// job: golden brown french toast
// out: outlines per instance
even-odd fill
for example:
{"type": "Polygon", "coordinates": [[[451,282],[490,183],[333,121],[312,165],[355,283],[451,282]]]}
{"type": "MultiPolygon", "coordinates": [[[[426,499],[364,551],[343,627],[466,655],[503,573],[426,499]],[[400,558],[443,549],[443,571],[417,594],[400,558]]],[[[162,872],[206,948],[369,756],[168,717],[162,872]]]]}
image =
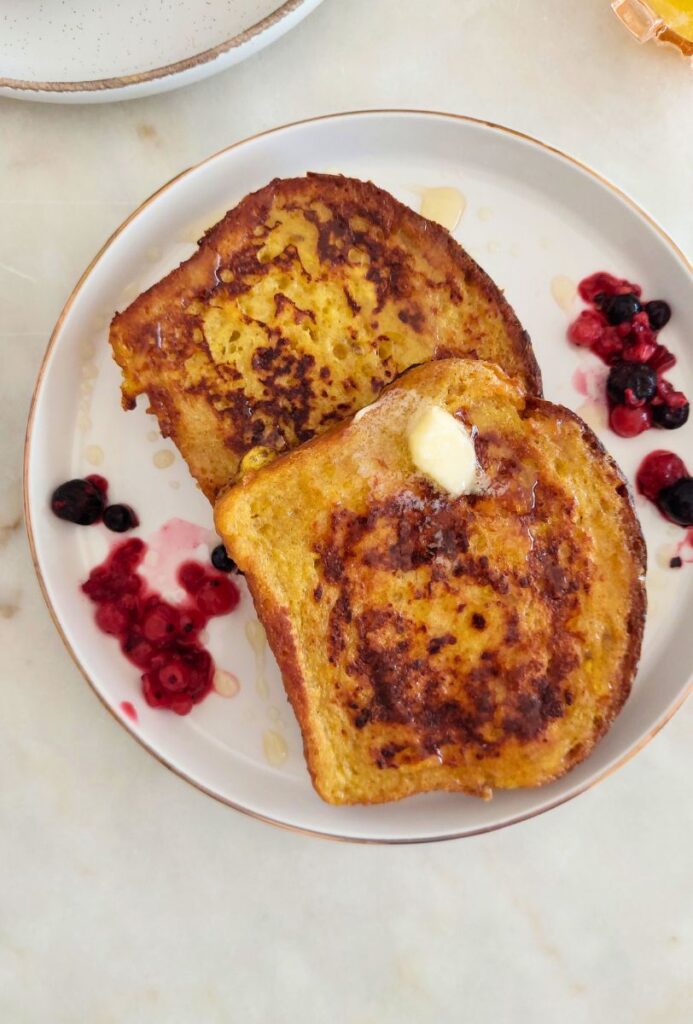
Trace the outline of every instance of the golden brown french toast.
{"type": "Polygon", "coordinates": [[[276,181],[246,198],[203,237],[195,254],[114,318],[109,335],[115,358],[123,372],[123,406],[132,409],[139,394],[146,394],[164,435],[171,436],[209,500],[237,476],[243,455],[258,447],[272,453],[295,447],[372,401],[391,380],[411,365],[442,356],[461,355],[495,361],[536,395],[541,393],[540,375],[528,338],[498,288],[443,228],[421,217],[372,184],[339,176],[313,175],[276,181]]]}
{"type": "Polygon", "coordinates": [[[627,699],[639,657],[645,610],[645,546],[624,478],[589,428],[569,410],[527,394],[498,368],[477,360],[444,359],[411,369],[387,388],[371,408],[259,470],[249,472],[217,501],[215,520],[229,552],[245,575],[302,730],[306,759],[317,792],[330,803],[377,803],[431,790],[455,790],[487,797],[497,788],[531,787],[553,780],[587,757],[627,699]],[[453,498],[414,468],[408,434],[413,419],[426,407],[440,408],[466,426],[485,482],[481,491],[453,498]]]}

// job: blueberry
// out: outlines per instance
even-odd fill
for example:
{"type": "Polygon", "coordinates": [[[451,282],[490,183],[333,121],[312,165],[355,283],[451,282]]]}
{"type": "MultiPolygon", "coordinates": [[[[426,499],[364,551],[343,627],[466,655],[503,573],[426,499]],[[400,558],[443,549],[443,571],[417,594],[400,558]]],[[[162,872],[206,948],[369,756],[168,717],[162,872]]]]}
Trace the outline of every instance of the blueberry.
{"type": "Polygon", "coordinates": [[[650,326],[654,330],[660,330],[669,322],[671,315],[671,309],[667,302],[660,300],[653,300],[646,303],[644,307],[647,314],[650,326]]]}
{"type": "Polygon", "coordinates": [[[80,525],[90,525],[101,519],[105,503],[104,492],[90,481],[82,479],[73,479],[62,484],[56,488],[51,497],[51,509],[56,516],[64,520],[80,525]]]}
{"type": "Polygon", "coordinates": [[[687,401],[684,405],[670,406],[665,404],[652,406],[652,410],[654,423],[658,426],[667,429],[676,429],[682,426],[687,422],[689,415],[689,404],[687,401]]]}
{"type": "Polygon", "coordinates": [[[630,389],[634,398],[640,400],[649,400],[656,394],[657,386],[657,375],[646,363],[624,361],[617,364],[611,368],[607,381],[607,393],[612,402],[619,404],[626,402],[626,391],[630,389]]]}
{"type": "Polygon", "coordinates": [[[222,572],[229,573],[237,571],[236,563],[230,558],[223,544],[220,544],[211,551],[211,562],[216,569],[222,572]]]}
{"type": "Polygon", "coordinates": [[[110,530],[114,532],[121,533],[138,526],[139,522],[135,513],[129,506],[122,504],[114,504],[107,507],[103,513],[103,521],[105,526],[110,530]]]}
{"type": "Polygon", "coordinates": [[[688,476],[680,479],[669,486],[662,489],[657,498],[657,505],[661,512],[671,521],[685,527],[693,526],[693,477],[688,476]]]}
{"type": "Polygon", "coordinates": [[[617,325],[623,322],[631,320],[633,316],[641,310],[641,305],[635,294],[631,293],[613,296],[603,305],[603,310],[610,324],[617,325]]]}

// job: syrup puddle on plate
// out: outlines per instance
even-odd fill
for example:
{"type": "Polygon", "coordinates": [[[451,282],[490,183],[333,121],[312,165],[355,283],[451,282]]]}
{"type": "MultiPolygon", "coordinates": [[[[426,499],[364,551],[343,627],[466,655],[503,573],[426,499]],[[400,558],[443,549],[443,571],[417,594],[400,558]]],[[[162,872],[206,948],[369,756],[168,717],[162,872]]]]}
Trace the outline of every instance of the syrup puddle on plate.
{"type": "Polygon", "coordinates": [[[569,278],[563,275],[557,275],[552,278],[550,285],[551,294],[555,302],[564,312],[569,313],[574,302],[577,296],[577,287],[575,282],[569,278]]]}
{"type": "Polygon", "coordinates": [[[265,630],[259,620],[253,619],[247,622],[245,628],[246,636],[255,656],[256,668],[256,691],[264,701],[269,697],[269,689],[266,674],[266,654],[267,642],[265,630]]]}
{"type": "Polygon", "coordinates": [[[263,733],[263,749],[265,757],[268,763],[274,766],[279,766],[285,761],[288,755],[288,746],[283,736],[277,730],[269,729],[263,733]]]}
{"type": "Polygon", "coordinates": [[[237,695],[240,689],[240,683],[237,677],[232,673],[222,669],[217,668],[214,673],[213,680],[213,689],[219,695],[225,698],[231,698],[237,695]]]}
{"type": "Polygon", "coordinates": [[[439,224],[451,232],[456,228],[467,206],[466,198],[456,187],[433,187],[420,190],[421,198],[420,212],[422,216],[439,224]]]}
{"type": "Polygon", "coordinates": [[[175,457],[174,453],[163,448],[155,453],[152,460],[155,467],[159,469],[166,469],[173,465],[175,461],[175,457]]]}

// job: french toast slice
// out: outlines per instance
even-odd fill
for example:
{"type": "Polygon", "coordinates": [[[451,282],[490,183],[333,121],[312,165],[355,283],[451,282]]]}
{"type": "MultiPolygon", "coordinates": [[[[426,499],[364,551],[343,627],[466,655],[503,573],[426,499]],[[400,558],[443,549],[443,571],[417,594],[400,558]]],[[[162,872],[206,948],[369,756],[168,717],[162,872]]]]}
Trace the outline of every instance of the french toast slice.
{"type": "Polygon", "coordinates": [[[122,401],[130,409],[145,392],[165,436],[171,436],[208,499],[236,477],[245,453],[259,447],[265,455],[293,448],[374,400],[383,387],[409,366],[444,355],[474,356],[496,362],[533,393],[541,394],[540,375],[529,340],[498,288],[442,227],[424,219],[372,184],[339,176],[311,174],[305,177],[275,181],[243,200],[203,237],[194,255],[115,317],[109,334],[114,356],[123,371],[122,401]]]}
{"type": "Polygon", "coordinates": [[[645,617],[645,545],[624,478],[587,425],[567,409],[527,394],[498,368],[477,360],[445,359],[408,370],[357,416],[245,477],[218,499],[214,520],[230,554],[244,573],[301,728],[308,767],[319,796],[334,804],[383,802],[431,790],[452,790],[487,797],[496,789],[538,786],[562,775],[588,755],[626,701],[638,661],[645,617]],[[429,405],[441,407],[467,425],[485,481],[483,492],[453,498],[415,470],[406,436],[413,417],[429,405]]]}

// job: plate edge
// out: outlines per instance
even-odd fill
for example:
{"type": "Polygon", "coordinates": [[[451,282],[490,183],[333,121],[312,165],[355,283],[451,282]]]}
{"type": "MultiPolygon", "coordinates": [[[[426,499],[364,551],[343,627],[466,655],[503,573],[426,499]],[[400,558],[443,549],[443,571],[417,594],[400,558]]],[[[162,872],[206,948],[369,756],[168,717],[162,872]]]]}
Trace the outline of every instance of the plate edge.
{"type": "Polygon", "coordinates": [[[78,81],[37,81],[0,77],[0,89],[13,90],[22,93],[38,93],[52,95],[84,92],[97,93],[134,86],[170,77],[209,63],[221,56],[245,45],[280,23],[290,15],[307,5],[306,15],[323,0],[285,0],[280,5],[259,21],[214,47],[209,48],[190,57],[156,68],[128,75],[78,81]]]}
{"type": "Polygon", "coordinates": [[[164,767],[208,796],[252,818],[292,832],[333,841],[374,845],[412,845],[460,839],[493,832],[536,817],[566,803],[602,782],[638,754],[678,711],[693,690],[693,674],[678,696],[654,725],[624,754],[612,762],[593,778],[544,807],[492,825],[438,836],[394,839],[341,835],[295,825],[256,812],[212,791],[163,758],[127,723],[121,720],[86,673],[74,649],[65,634],[49,596],[38,561],[28,493],[28,474],[35,413],[39,394],[52,352],[63,324],[85,282],[104,253],[134,219],[175,183],[224,154],[260,138],[303,125],[344,118],[384,115],[419,115],[464,122],[513,136],[547,151],[587,173],[623,200],[660,235],[687,269],[691,270],[691,263],[680,248],[656,220],[619,187],[588,165],[557,148],[524,132],[490,121],[466,115],[410,108],[376,108],[335,113],[294,121],[245,137],[192,165],[170,179],[135,208],[110,235],[83,272],[67,299],[52,331],[33,388],[26,429],[23,458],[23,502],[25,523],[31,558],[43,597],[62,642],[85,680],[112,717],[164,767]]]}

